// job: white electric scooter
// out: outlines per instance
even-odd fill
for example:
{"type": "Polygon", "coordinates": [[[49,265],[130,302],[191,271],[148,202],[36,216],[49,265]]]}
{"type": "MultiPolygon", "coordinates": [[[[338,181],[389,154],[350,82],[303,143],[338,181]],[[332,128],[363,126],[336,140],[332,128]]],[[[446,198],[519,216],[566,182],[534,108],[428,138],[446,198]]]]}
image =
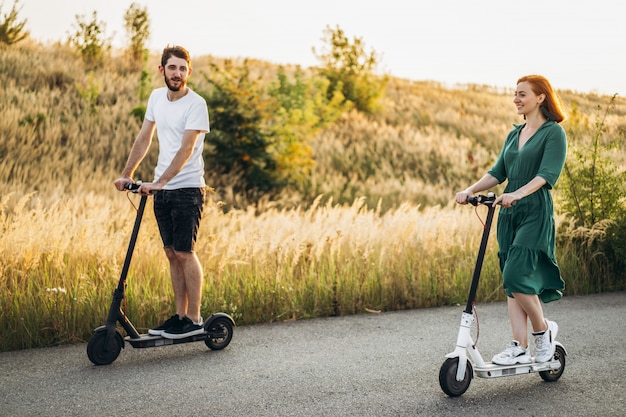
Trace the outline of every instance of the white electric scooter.
{"type": "Polygon", "coordinates": [[[553,357],[549,362],[537,363],[532,357],[532,362],[527,364],[505,365],[499,365],[484,361],[473,340],[470,333],[471,327],[476,319],[474,312],[474,302],[490,230],[495,210],[493,203],[496,197],[492,192],[486,196],[482,195],[468,198],[468,202],[474,206],[483,205],[489,208],[484,225],[484,229],[466,307],[463,312],[455,350],[446,355],[446,359],[440,369],[439,380],[442,390],[451,397],[458,397],[465,393],[469,386],[474,373],[479,377],[486,378],[493,378],[538,372],[543,380],[549,382],[557,381],[564,372],[566,351],[562,344],[556,342],[556,349],[553,357]]]}

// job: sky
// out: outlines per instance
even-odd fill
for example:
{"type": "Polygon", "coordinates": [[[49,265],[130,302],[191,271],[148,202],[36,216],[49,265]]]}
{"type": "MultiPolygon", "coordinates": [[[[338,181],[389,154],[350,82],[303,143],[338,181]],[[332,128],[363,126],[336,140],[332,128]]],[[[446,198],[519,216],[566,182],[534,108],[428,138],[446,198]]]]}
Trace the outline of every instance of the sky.
{"type": "MultiPolygon", "coordinates": [[[[442,0],[432,1],[410,0],[188,0],[180,2],[161,0],[134,0],[141,6],[147,6],[151,30],[148,48],[159,52],[167,45],[183,45],[194,56],[209,55],[225,58],[254,58],[278,64],[296,64],[307,67],[320,63],[311,49],[324,50],[322,38],[326,27],[341,28],[349,39],[360,38],[368,51],[374,51],[379,57],[378,71],[396,77],[419,81],[436,81],[448,86],[459,84],[477,84],[514,89],[517,78],[523,75],[538,74],[546,76],[555,88],[611,95],[626,96],[626,6],[619,0],[524,0],[442,0]]],[[[21,0],[19,18],[26,19],[26,28],[34,39],[43,42],[65,41],[75,29],[76,15],[83,15],[88,22],[96,10],[98,21],[104,22],[106,35],[113,38],[113,46],[122,47],[129,44],[122,17],[133,1],[129,0],[21,0]]],[[[12,0],[4,0],[3,15],[12,7],[12,0]]]]}

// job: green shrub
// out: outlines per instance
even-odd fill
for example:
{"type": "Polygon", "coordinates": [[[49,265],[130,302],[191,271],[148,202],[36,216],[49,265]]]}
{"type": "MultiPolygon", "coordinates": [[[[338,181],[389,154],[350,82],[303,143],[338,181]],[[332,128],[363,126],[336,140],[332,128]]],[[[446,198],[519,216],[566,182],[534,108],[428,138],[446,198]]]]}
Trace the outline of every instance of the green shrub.
{"type": "MultiPolygon", "coordinates": [[[[29,36],[29,32],[24,30],[26,20],[18,21],[18,14],[21,9],[16,8],[20,0],[16,0],[8,13],[4,14],[0,20],[0,44],[12,45],[19,42],[29,36]]],[[[0,5],[0,14],[4,4],[3,1],[0,5]]]]}
{"type": "Polygon", "coordinates": [[[367,114],[372,113],[380,109],[380,102],[388,81],[388,77],[379,77],[375,73],[378,63],[378,57],[375,51],[366,52],[363,40],[357,37],[350,41],[343,30],[337,26],[334,30],[328,26],[324,32],[323,40],[326,44],[326,49],[315,55],[322,62],[318,73],[330,81],[329,100],[336,89],[340,90],[347,101],[353,103],[356,109],[367,114]]]}
{"type": "Polygon", "coordinates": [[[626,262],[626,244],[624,238],[626,214],[625,205],[626,200],[625,171],[617,165],[610,155],[612,151],[621,149],[623,133],[617,132],[608,133],[606,122],[608,115],[615,107],[616,95],[614,95],[604,110],[599,106],[593,126],[574,105],[568,124],[568,135],[570,147],[562,178],[559,187],[561,197],[559,202],[561,210],[567,214],[568,218],[562,225],[562,241],[572,257],[580,259],[583,269],[581,278],[586,284],[585,292],[621,288],[624,283],[624,266],[626,262]],[[613,282],[612,288],[608,288],[604,281],[613,282]]]}

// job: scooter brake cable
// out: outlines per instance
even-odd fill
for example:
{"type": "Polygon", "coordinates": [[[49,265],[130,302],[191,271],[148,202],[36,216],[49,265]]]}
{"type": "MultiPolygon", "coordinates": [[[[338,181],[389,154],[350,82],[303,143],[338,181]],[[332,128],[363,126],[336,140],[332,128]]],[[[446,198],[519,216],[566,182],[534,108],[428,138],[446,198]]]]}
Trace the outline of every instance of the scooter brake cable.
{"type": "Polygon", "coordinates": [[[475,306],[475,304],[472,304],[473,313],[475,318],[477,330],[476,338],[473,346],[474,348],[477,346],[480,333],[480,325],[479,323],[477,310],[475,306]]]}
{"type": "Polygon", "coordinates": [[[127,191],[127,197],[130,203],[137,212],[139,210],[131,198],[130,195],[132,193],[131,191],[127,191]]]}
{"type": "Polygon", "coordinates": [[[475,214],[479,220],[483,227],[483,230],[486,226],[486,224],[485,223],[478,213],[478,206],[476,206],[475,209],[475,214]]]}

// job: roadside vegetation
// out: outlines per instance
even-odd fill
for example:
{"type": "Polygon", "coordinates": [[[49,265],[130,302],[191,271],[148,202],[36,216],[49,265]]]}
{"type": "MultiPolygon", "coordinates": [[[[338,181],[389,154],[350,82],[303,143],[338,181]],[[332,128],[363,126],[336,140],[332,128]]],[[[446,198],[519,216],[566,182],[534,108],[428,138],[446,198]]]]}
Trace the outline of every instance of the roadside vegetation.
{"type": "MultiPolygon", "coordinates": [[[[451,305],[464,302],[481,235],[483,210],[453,205],[453,194],[478,178],[491,166],[512,123],[518,123],[512,103],[512,90],[478,85],[445,86],[434,82],[418,82],[376,75],[376,55],[357,38],[350,40],[340,28],[325,29],[326,49],[318,54],[319,68],[279,67],[265,62],[202,56],[193,59],[192,88],[208,99],[212,128],[205,145],[207,183],[212,186],[197,249],[206,274],[202,312],[227,311],[240,324],[451,305]],[[331,50],[348,59],[336,61],[331,50]]],[[[142,46],[149,28],[147,11],[135,5],[124,15],[131,42],[128,51],[112,51],[95,13],[90,20],[78,15],[76,31],[67,42],[44,46],[11,30],[13,43],[0,43],[0,114],[0,322],[0,351],[82,342],[104,321],[120,271],[133,222],[137,197],[115,191],[113,186],[141,124],[147,94],[163,81],[157,76],[158,52],[149,53],[142,46]]],[[[624,231],[626,101],[622,98],[560,90],[570,118],[564,123],[571,144],[566,168],[555,192],[558,211],[558,256],[569,295],[626,289],[624,231]]],[[[152,212],[148,206],[128,279],[127,314],[141,331],[171,315],[172,296],[168,271],[152,212]]],[[[495,229],[489,245],[477,301],[481,302],[504,300],[496,257],[495,229]]],[[[137,172],[137,179],[150,180],[157,153],[154,148],[137,172]]],[[[21,24],[16,11],[8,28],[21,24]]]]}

